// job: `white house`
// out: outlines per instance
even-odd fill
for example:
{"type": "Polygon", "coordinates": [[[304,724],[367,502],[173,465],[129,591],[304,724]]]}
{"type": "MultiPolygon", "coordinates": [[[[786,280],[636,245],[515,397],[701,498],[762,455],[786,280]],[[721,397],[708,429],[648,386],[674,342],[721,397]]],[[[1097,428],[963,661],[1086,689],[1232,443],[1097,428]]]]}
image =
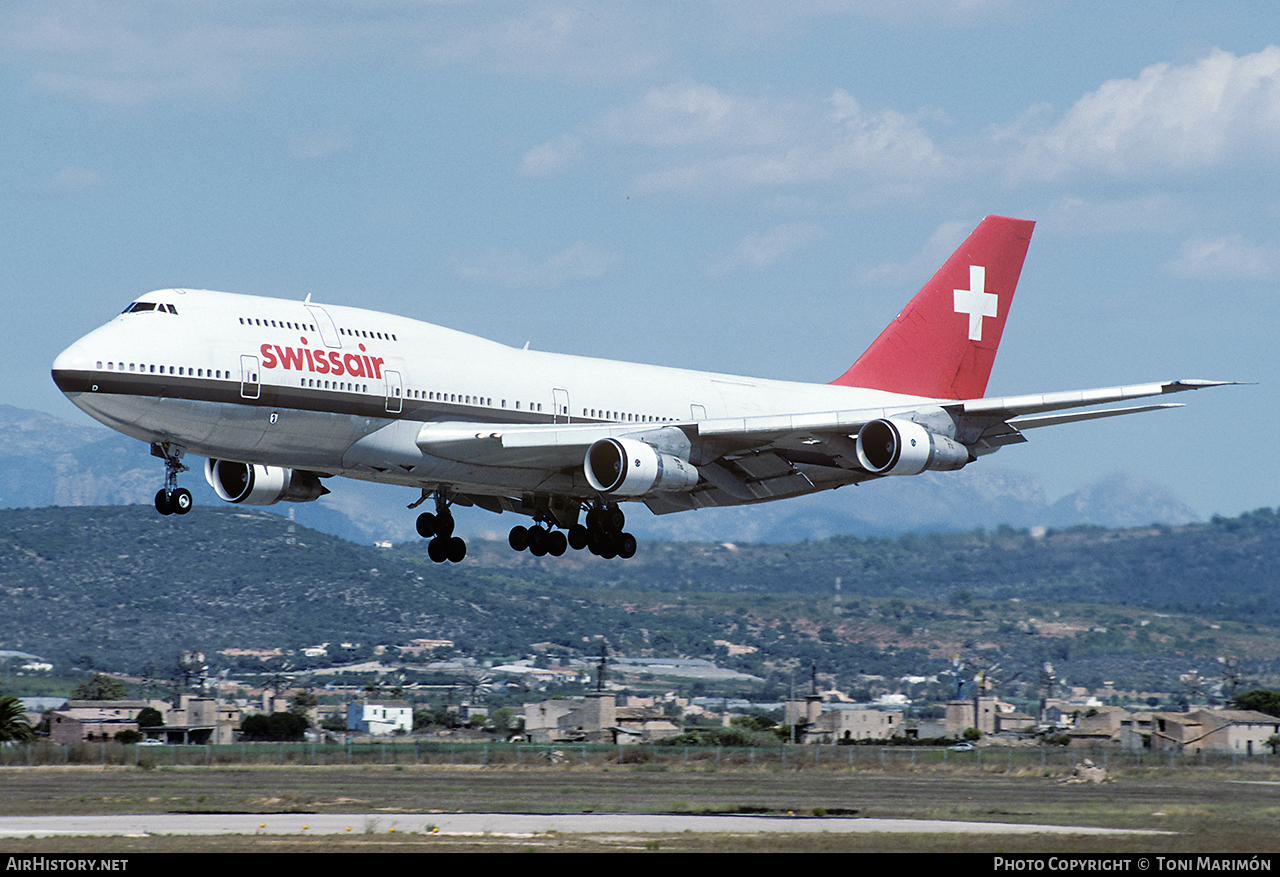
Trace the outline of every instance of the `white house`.
{"type": "Polygon", "coordinates": [[[349,703],[347,709],[347,729],[375,735],[387,735],[396,731],[411,732],[413,725],[413,710],[410,704],[400,701],[387,701],[378,703],[362,702],[349,703]]]}

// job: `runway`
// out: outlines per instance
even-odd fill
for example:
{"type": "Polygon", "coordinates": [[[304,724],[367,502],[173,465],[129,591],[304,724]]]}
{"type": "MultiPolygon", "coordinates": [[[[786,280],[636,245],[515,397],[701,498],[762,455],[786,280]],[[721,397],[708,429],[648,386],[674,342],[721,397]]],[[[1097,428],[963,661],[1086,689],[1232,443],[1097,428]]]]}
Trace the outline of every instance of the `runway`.
{"type": "Polygon", "coordinates": [[[656,834],[686,832],[732,834],[782,833],[858,833],[1132,835],[1171,834],[1158,831],[993,822],[793,816],[642,814],[383,813],[379,814],[164,814],[57,816],[0,816],[0,838],[77,836],[318,835],[411,833],[456,836],[482,835],[532,838],[540,834],[656,834]]]}

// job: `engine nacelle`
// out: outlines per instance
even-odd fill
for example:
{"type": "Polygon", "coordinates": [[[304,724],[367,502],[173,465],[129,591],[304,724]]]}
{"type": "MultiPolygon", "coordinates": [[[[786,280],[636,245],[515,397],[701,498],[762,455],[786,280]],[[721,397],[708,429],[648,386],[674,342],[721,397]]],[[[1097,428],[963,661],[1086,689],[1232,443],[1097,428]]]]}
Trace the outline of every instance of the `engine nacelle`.
{"type": "Polygon", "coordinates": [[[221,460],[206,459],[205,477],[220,498],[228,502],[246,505],[269,505],[280,501],[301,502],[313,501],[330,492],[314,473],[286,468],[221,460]]]}
{"type": "Polygon", "coordinates": [[[698,483],[698,470],[686,459],[659,451],[647,443],[626,437],[599,439],[588,448],[584,462],[585,475],[591,487],[602,493],[623,496],[640,496],[648,493],[692,490],[698,483]]]}
{"type": "Polygon", "coordinates": [[[959,470],[971,460],[969,449],[953,439],[931,432],[915,422],[896,419],[880,419],[865,424],[859,433],[856,442],[856,453],[860,464],[871,473],[886,475],[914,475],[926,470],[959,470]]]}

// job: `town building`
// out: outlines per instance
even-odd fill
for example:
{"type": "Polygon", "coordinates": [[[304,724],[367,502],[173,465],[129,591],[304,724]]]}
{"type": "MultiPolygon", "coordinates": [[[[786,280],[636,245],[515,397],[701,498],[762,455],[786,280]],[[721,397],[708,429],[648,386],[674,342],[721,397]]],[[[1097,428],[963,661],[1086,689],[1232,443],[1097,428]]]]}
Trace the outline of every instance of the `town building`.
{"type": "Polygon", "coordinates": [[[122,731],[139,731],[136,715],[149,704],[144,701],[72,701],[62,709],[54,711],[50,718],[50,739],[57,744],[67,745],[87,741],[112,739],[122,731]]]}
{"type": "Polygon", "coordinates": [[[882,740],[906,735],[906,725],[903,711],[856,707],[840,707],[823,712],[806,730],[803,743],[833,743],[860,740],[882,740]]]}
{"type": "Polygon", "coordinates": [[[618,706],[614,693],[596,692],[579,699],[560,699],[524,704],[525,737],[532,742],[573,741],[619,743],[650,742],[679,734],[680,730],[655,708],[638,706],[618,706]]]}
{"type": "Polygon", "coordinates": [[[397,731],[408,733],[413,730],[413,706],[403,701],[382,701],[378,702],[354,701],[347,705],[347,730],[378,736],[391,734],[397,731]]]}
{"type": "Polygon", "coordinates": [[[1280,718],[1255,711],[1239,710],[1211,710],[1204,709],[1185,713],[1153,713],[1150,747],[1157,750],[1175,749],[1184,752],[1198,752],[1203,751],[1253,755],[1269,751],[1268,739],[1280,736],[1280,718]]]}

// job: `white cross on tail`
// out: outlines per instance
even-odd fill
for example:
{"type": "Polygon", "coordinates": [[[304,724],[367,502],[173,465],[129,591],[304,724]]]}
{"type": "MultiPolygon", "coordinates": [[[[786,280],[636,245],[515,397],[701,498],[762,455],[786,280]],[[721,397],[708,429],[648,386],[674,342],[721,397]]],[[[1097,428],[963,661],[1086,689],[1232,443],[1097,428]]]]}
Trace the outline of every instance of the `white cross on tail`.
{"type": "Polygon", "coordinates": [[[983,317],[997,317],[998,298],[997,294],[985,292],[985,267],[972,265],[968,267],[970,272],[970,288],[966,290],[954,289],[954,312],[969,315],[968,338],[975,341],[982,340],[983,317]]]}

